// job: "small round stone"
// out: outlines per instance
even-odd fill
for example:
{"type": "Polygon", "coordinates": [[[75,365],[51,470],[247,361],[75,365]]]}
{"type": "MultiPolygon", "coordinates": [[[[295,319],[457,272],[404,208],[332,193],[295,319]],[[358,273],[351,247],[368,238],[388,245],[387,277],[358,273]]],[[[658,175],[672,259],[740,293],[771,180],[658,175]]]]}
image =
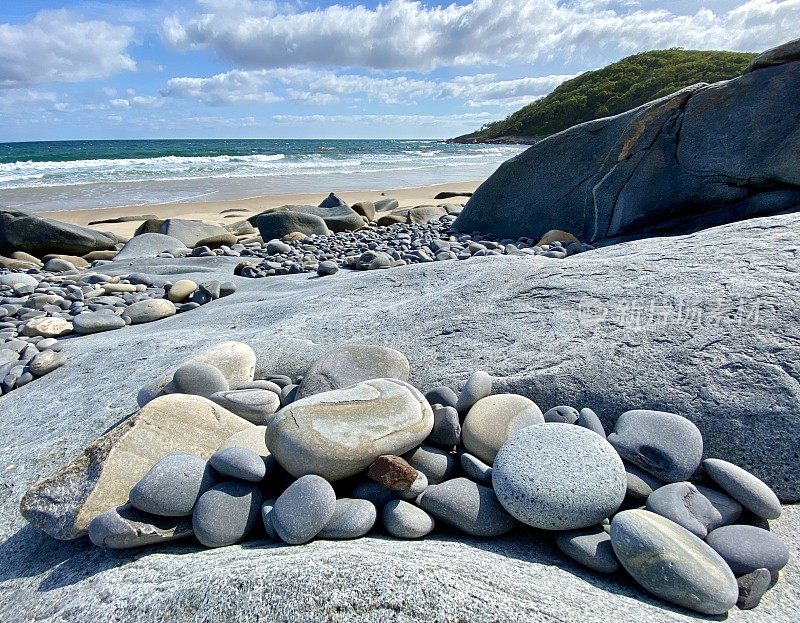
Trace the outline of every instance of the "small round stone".
{"type": "Polygon", "coordinates": [[[626,495],[631,499],[635,501],[645,501],[652,492],[664,485],[661,481],[632,464],[625,461],[623,462],[626,473],[626,495]]]}
{"type": "Polygon", "coordinates": [[[220,547],[234,544],[246,537],[253,529],[258,519],[262,504],[262,495],[256,485],[240,481],[228,481],[219,484],[206,491],[199,499],[192,515],[192,522],[195,535],[202,544],[208,547],[220,547]]]}
{"type": "Polygon", "coordinates": [[[206,461],[195,456],[183,453],[172,453],[158,461],[129,492],[130,503],[139,510],[157,515],[169,517],[190,515],[197,501],[214,483],[214,476],[206,461]]]}
{"type": "Polygon", "coordinates": [[[271,513],[274,507],[275,499],[270,499],[263,502],[261,512],[263,525],[268,536],[271,540],[279,541],[280,539],[272,523],[271,513]]]}
{"type": "Polygon", "coordinates": [[[596,525],[617,511],[624,498],[626,489],[626,474],[620,457],[606,441],[592,431],[572,425],[555,423],[525,428],[505,443],[495,459],[492,478],[495,491],[500,501],[513,517],[533,527],[551,530],[568,530],[596,525]]]}
{"type": "Polygon", "coordinates": [[[572,424],[576,423],[579,417],[579,413],[574,407],[561,405],[563,406],[555,406],[544,413],[544,421],[550,423],[561,423],[572,424]]]}
{"type": "Polygon", "coordinates": [[[123,318],[115,314],[88,312],[78,314],[73,319],[74,332],[84,335],[90,334],[123,328],[126,324],[123,318]]]}
{"type": "Polygon", "coordinates": [[[461,454],[460,459],[461,468],[467,477],[485,486],[492,486],[492,467],[471,454],[465,452],[461,454]]]}
{"type": "Polygon", "coordinates": [[[186,279],[182,279],[175,282],[169,290],[167,295],[168,299],[174,303],[181,302],[190,297],[198,288],[197,283],[191,280],[186,279]]]}
{"type": "Polygon", "coordinates": [[[434,423],[432,431],[427,440],[430,443],[447,447],[457,446],[461,441],[461,435],[462,429],[458,412],[455,408],[438,404],[434,404],[432,407],[434,418],[434,423]]]}
{"type": "Polygon", "coordinates": [[[30,337],[39,336],[47,338],[52,337],[59,337],[70,333],[74,330],[72,323],[60,317],[49,317],[43,316],[28,320],[22,327],[21,334],[30,337]]]}
{"type": "Polygon", "coordinates": [[[610,536],[603,528],[598,526],[576,530],[572,530],[559,533],[556,538],[556,545],[564,554],[579,563],[595,571],[602,573],[614,573],[621,568],[613,549],[610,536]]]}
{"type": "Polygon", "coordinates": [[[414,499],[426,490],[429,485],[428,479],[425,474],[421,472],[417,472],[417,475],[409,489],[402,491],[395,491],[394,496],[400,499],[412,500],[414,499]]]}
{"type": "Polygon", "coordinates": [[[339,269],[338,264],[334,261],[325,260],[319,263],[317,269],[317,274],[319,277],[332,275],[337,273],[339,269]]]}
{"type": "Polygon", "coordinates": [[[512,394],[497,394],[480,399],[470,408],[463,424],[462,435],[464,447],[472,454],[489,464],[493,462],[498,451],[505,441],[519,431],[528,426],[544,424],[545,420],[539,407],[531,400],[523,396],[512,394]]]}
{"type": "Polygon", "coordinates": [[[209,459],[210,465],[221,475],[248,481],[259,482],[263,480],[266,474],[266,467],[264,459],[254,451],[243,447],[228,447],[217,450],[209,459]]]}
{"type": "Polygon", "coordinates": [[[228,382],[221,370],[214,366],[206,363],[192,361],[178,368],[174,373],[173,382],[178,392],[210,398],[215,392],[225,392],[229,390],[228,382]]]}
{"type": "Polygon", "coordinates": [[[371,530],[375,523],[377,516],[376,506],[367,500],[343,498],[337,500],[335,509],[333,514],[321,531],[317,534],[317,538],[336,539],[351,539],[361,537],[371,530]]]}
{"type": "Polygon", "coordinates": [[[466,413],[477,402],[481,399],[491,394],[492,384],[492,378],[487,372],[481,371],[475,371],[467,380],[460,394],[455,408],[461,413],[466,413]]]}
{"type": "Polygon", "coordinates": [[[499,502],[493,490],[462,477],[449,480],[437,485],[429,486],[417,500],[418,505],[436,518],[468,534],[475,536],[498,536],[509,532],[515,525],[514,519],[510,516],[499,502]]]}
{"type": "Polygon", "coordinates": [[[279,394],[268,389],[254,388],[247,388],[227,391],[217,391],[210,395],[210,399],[224,408],[257,425],[268,425],[280,407],[280,399],[279,394]]]}
{"type": "Polygon", "coordinates": [[[741,610],[747,610],[755,608],[760,602],[761,599],[770,587],[772,578],[769,570],[762,568],[737,578],[739,590],[739,597],[736,605],[741,610]]]}
{"type": "Polygon", "coordinates": [[[392,499],[393,492],[386,487],[370,479],[364,479],[355,483],[351,491],[351,497],[354,498],[368,500],[373,503],[376,507],[380,508],[392,499]]]}
{"type": "Polygon", "coordinates": [[[710,546],[684,528],[665,518],[645,510],[627,510],[616,514],[611,523],[611,537],[613,548],[620,562],[632,577],[648,591],[665,600],[704,614],[721,615],[731,609],[738,599],[738,587],[735,577],[726,563],[710,546]]]}
{"type": "Polygon", "coordinates": [[[426,398],[431,405],[439,404],[445,407],[451,407],[456,408],[458,401],[458,396],[450,387],[440,386],[428,391],[425,395],[426,398]]]}
{"type": "Polygon", "coordinates": [[[605,438],[606,438],[605,430],[599,417],[592,409],[586,408],[582,408],[579,413],[578,419],[574,422],[578,425],[593,431],[605,438]]]}
{"type": "Polygon", "coordinates": [[[383,507],[382,516],[383,525],[389,534],[397,538],[412,539],[421,538],[427,535],[434,529],[435,523],[432,517],[425,511],[403,500],[391,500],[383,507]]]}
{"type": "Polygon", "coordinates": [[[133,303],[126,308],[123,315],[129,317],[132,325],[152,322],[172,316],[176,314],[177,310],[173,302],[166,299],[150,299],[133,303]]]}
{"type": "Polygon", "coordinates": [[[622,414],[616,422],[614,431],[607,438],[623,459],[632,463],[666,483],[689,480],[700,465],[703,449],[702,435],[695,424],[686,418],[667,412],[647,410],[632,410],[622,414]]]}
{"type": "Polygon", "coordinates": [[[673,521],[702,539],[706,538],[710,526],[716,524],[721,518],[717,510],[707,498],[692,484],[688,482],[666,484],[652,492],[647,499],[646,509],[673,521]]]}
{"type": "Polygon", "coordinates": [[[293,482],[278,498],[270,515],[274,529],[284,542],[295,545],[305,543],[311,540],[326,526],[336,509],[336,498],[334,490],[328,481],[318,475],[306,475],[293,482]]]}
{"type": "Polygon", "coordinates": [[[421,446],[402,456],[413,467],[417,470],[425,474],[430,484],[437,484],[452,477],[458,472],[459,464],[458,456],[454,453],[430,446],[421,446]]]}
{"type": "Polygon", "coordinates": [[[708,534],[706,541],[726,562],[736,576],[750,573],[760,568],[767,568],[771,573],[775,573],[784,567],[788,562],[790,554],[787,547],[780,538],[771,532],[758,527],[747,525],[729,525],[715,529],[708,534]]]}
{"type": "Polygon", "coordinates": [[[727,493],[751,512],[760,517],[767,519],[777,519],[781,514],[782,510],[780,502],[776,495],[768,485],[751,473],[736,465],[720,459],[711,458],[703,460],[703,467],[706,474],[727,493]]]}
{"type": "Polygon", "coordinates": [[[39,377],[47,374],[62,366],[66,363],[66,355],[62,352],[58,352],[51,350],[44,350],[33,357],[29,364],[31,372],[39,377]]]}

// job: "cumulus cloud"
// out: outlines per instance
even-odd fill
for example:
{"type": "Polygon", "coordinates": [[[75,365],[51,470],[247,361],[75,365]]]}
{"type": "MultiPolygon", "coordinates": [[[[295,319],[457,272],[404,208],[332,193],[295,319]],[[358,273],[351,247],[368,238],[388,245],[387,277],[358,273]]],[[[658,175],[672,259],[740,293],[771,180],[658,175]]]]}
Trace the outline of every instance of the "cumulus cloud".
{"type": "Polygon", "coordinates": [[[328,66],[362,67],[375,69],[428,71],[443,66],[486,65],[557,58],[600,61],[641,50],[674,46],[705,49],[718,48],[758,51],[795,37],[800,19],[800,0],[749,0],[726,12],[702,8],[689,15],[678,14],[664,8],[642,9],[635,3],[613,3],[584,0],[567,3],[550,0],[474,0],[460,5],[430,6],[408,0],[393,0],[375,7],[333,5],[321,9],[288,11],[275,3],[238,0],[230,7],[216,0],[201,2],[202,13],[188,19],[174,14],[163,23],[163,39],[177,49],[206,48],[214,51],[222,58],[249,67],[328,66]]]}
{"type": "Polygon", "coordinates": [[[262,89],[266,81],[261,72],[234,70],[205,78],[193,77],[178,77],[170,79],[160,93],[165,96],[191,99],[195,99],[212,106],[218,106],[238,104],[268,103],[279,102],[282,98],[262,89]]]}
{"type": "Polygon", "coordinates": [[[104,78],[116,73],[136,70],[136,62],[125,52],[134,37],[133,27],[117,26],[104,21],[80,21],[67,11],[40,11],[31,22],[20,24],[0,24],[0,88],[17,88],[40,83],[75,82],[104,78]]]}
{"type": "Polygon", "coordinates": [[[405,127],[434,126],[451,126],[461,124],[465,122],[478,123],[493,119],[493,114],[484,112],[482,113],[467,113],[451,115],[415,115],[381,114],[329,115],[273,115],[271,119],[277,123],[291,125],[326,124],[365,125],[397,125],[405,127]]]}
{"type": "Polygon", "coordinates": [[[536,77],[529,77],[507,80],[497,80],[495,74],[479,74],[468,76],[458,76],[451,81],[442,83],[437,95],[438,99],[452,98],[464,100],[470,105],[484,104],[497,105],[504,105],[510,103],[528,102],[545,96],[566,80],[573,78],[576,74],[559,74],[536,77]]]}

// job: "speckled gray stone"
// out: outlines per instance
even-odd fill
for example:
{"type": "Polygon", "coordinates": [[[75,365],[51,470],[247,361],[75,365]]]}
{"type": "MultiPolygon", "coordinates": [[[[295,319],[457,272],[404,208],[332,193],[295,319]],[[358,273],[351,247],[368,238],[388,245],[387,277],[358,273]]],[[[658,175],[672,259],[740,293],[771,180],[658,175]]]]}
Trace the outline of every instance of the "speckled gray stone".
{"type": "Polygon", "coordinates": [[[368,500],[374,504],[379,509],[390,500],[392,499],[393,493],[391,490],[377,482],[367,478],[361,478],[353,486],[351,492],[351,497],[361,499],[368,500]]]}
{"type": "Polygon", "coordinates": [[[392,500],[385,505],[382,512],[382,523],[389,534],[397,538],[408,539],[415,539],[424,537],[434,529],[435,523],[432,517],[422,509],[402,500],[392,500]]]}
{"type": "Polygon", "coordinates": [[[513,529],[515,522],[498,501],[492,488],[482,486],[464,477],[453,479],[428,487],[417,501],[420,507],[429,513],[435,518],[455,527],[468,534],[475,536],[496,536],[504,534],[513,529]]]}
{"type": "Polygon", "coordinates": [[[127,549],[187,538],[193,535],[191,516],[177,517],[163,517],[142,512],[130,505],[125,505],[108,511],[94,518],[89,527],[89,537],[94,545],[111,549],[127,549]]]}
{"type": "Polygon", "coordinates": [[[267,471],[264,458],[251,449],[240,447],[226,447],[218,450],[210,457],[209,463],[217,472],[223,476],[254,482],[259,482],[263,480],[267,471]]]}
{"type": "Polygon", "coordinates": [[[361,499],[340,498],[336,500],[335,512],[317,535],[317,538],[334,539],[351,539],[361,537],[370,531],[374,525],[377,517],[376,506],[367,500],[361,499]]]}
{"type": "Polygon", "coordinates": [[[216,392],[210,395],[210,399],[228,410],[257,425],[268,425],[280,406],[279,388],[277,393],[267,389],[255,388],[242,389],[216,392]]]}
{"type": "Polygon", "coordinates": [[[225,392],[229,390],[228,382],[223,373],[219,369],[212,365],[200,362],[190,362],[183,365],[176,370],[173,377],[173,383],[177,392],[182,393],[201,396],[208,398],[218,392],[225,392]]]}
{"type": "Polygon", "coordinates": [[[561,423],[572,424],[576,423],[579,417],[579,412],[574,407],[563,405],[551,408],[543,414],[545,422],[552,423],[561,423]]]}
{"type": "Polygon", "coordinates": [[[718,524],[722,519],[721,515],[708,499],[692,484],[688,482],[669,483],[653,491],[647,498],[646,509],[673,521],[685,528],[700,538],[705,539],[711,526],[718,524]]]}
{"type": "Polygon", "coordinates": [[[462,470],[467,477],[485,486],[492,486],[492,467],[471,454],[465,452],[460,455],[460,463],[462,470]]]}
{"type": "Polygon", "coordinates": [[[38,376],[42,376],[47,374],[64,365],[67,361],[65,352],[57,352],[49,349],[38,353],[30,361],[29,366],[32,373],[38,376]]]}
{"type": "Polygon", "coordinates": [[[652,475],[667,483],[688,480],[699,467],[703,451],[703,440],[700,432],[693,422],[681,416],[666,412],[649,410],[632,410],[622,414],[616,422],[614,432],[608,436],[608,440],[625,460],[631,462],[652,475]]]}
{"type": "Polygon", "coordinates": [[[741,610],[749,610],[755,608],[759,604],[761,599],[770,587],[772,578],[769,570],[762,568],[737,578],[739,590],[739,597],[736,605],[741,610]]]}
{"type": "Polygon", "coordinates": [[[284,542],[295,545],[305,543],[314,538],[325,526],[334,514],[336,507],[336,495],[329,482],[317,475],[305,475],[294,482],[278,497],[270,514],[274,529],[284,542]]]}
{"type": "Polygon", "coordinates": [[[781,507],[780,502],[772,489],[756,476],[734,464],[720,459],[709,458],[703,461],[703,467],[707,475],[728,494],[753,513],[765,519],[774,519],[779,517],[781,513],[781,507]]]}
{"type": "Polygon", "coordinates": [[[591,408],[581,408],[578,418],[575,423],[576,424],[593,431],[605,438],[606,438],[605,430],[599,417],[591,408]]]}
{"type": "Polygon", "coordinates": [[[183,453],[172,453],[158,461],[131,490],[129,496],[131,504],[141,511],[169,517],[190,515],[197,501],[215,482],[214,475],[206,461],[195,456],[183,453]]]}
{"type": "Polygon", "coordinates": [[[528,426],[544,424],[544,418],[540,409],[531,399],[515,394],[496,394],[479,399],[469,410],[464,421],[462,432],[463,444],[467,451],[489,464],[493,462],[498,451],[506,440],[520,430],[528,426]]]}
{"type": "Polygon", "coordinates": [[[598,526],[562,532],[556,536],[556,544],[560,551],[577,562],[593,570],[603,573],[613,573],[619,570],[620,566],[613,549],[609,535],[602,527],[598,526]]]}
{"type": "Polygon", "coordinates": [[[394,497],[407,500],[414,499],[422,493],[429,485],[428,479],[424,473],[418,471],[417,476],[410,488],[404,491],[396,491],[393,493],[394,497]]]}
{"type": "Polygon", "coordinates": [[[403,455],[403,458],[413,467],[426,475],[429,484],[436,484],[453,477],[457,474],[459,467],[459,462],[458,455],[452,452],[430,446],[423,445],[403,455]]]}
{"type": "Polygon", "coordinates": [[[458,411],[453,407],[434,404],[432,407],[434,418],[433,430],[426,441],[430,443],[446,447],[451,447],[457,445],[461,442],[461,433],[462,429],[458,411]]]}
{"type": "Polygon", "coordinates": [[[712,522],[706,527],[710,531],[722,526],[731,524],[737,521],[741,514],[743,509],[742,505],[730,496],[715,489],[700,485],[696,485],[697,490],[709,501],[714,508],[716,512],[712,522]]]}
{"type": "Polygon", "coordinates": [[[624,499],[626,488],[626,474],[621,460],[612,447],[598,435],[584,428],[568,424],[553,423],[525,428],[505,443],[495,459],[492,478],[494,488],[501,503],[517,519],[531,526],[551,530],[569,530],[598,524],[617,510],[624,499]]]}
{"type": "Polygon", "coordinates": [[[665,484],[653,476],[627,461],[623,461],[624,466],[626,473],[626,495],[631,499],[637,501],[645,501],[652,492],[665,484]]]}
{"type": "Polygon", "coordinates": [[[735,575],[742,575],[750,573],[760,568],[766,568],[772,573],[776,573],[788,563],[790,554],[788,549],[781,539],[769,531],[755,526],[745,525],[731,525],[718,528],[710,532],[705,541],[724,559],[735,575]]]}
{"type": "Polygon", "coordinates": [[[90,312],[88,313],[84,312],[73,317],[72,321],[74,331],[79,334],[92,334],[122,328],[126,326],[124,319],[120,316],[114,314],[90,312]]]}
{"type": "Polygon", "coordinates": [[[473,405],[481,399],[491,394],[492,388],[492,378],[486,371],[475,371],[470,375],[459,394],[456,406],[459,413],[466,414],[473,405]]]}
{"type": "Polygon", "coordinates": [[[200,497],[192,515],[192,523],[195,535],[202,544],[208,547],[221,547],[234,544],[246,537],[253,529],[258,519],[262,504],[262,494],[254,484],[236,480],[219,483],[207,491],[200,497]]]}
{"type": "Polygon", "coordinates": [[[280,538],[274,528],[272,521],[271,513],[274,507],[275,499],[269,499],[263,502],[261,511],[262,521],[265,531],[270,539],[277,541],[281,539],[280,538]]]}
{"type": "Polygon", "coordinates": [[[125,310],[123,314],[131,319],[131,324],[141,324],[155,321],[175,315],[177,311],[174,303],[166,299],[148,299],[131,304],[125,310]]]}
{"type": "Polygon", "coordinates": [[[425,393],[425,397],[431,405],[439,404],[443,406],[456,408],[458,401],[458,396],[454,390],[446,386],[440,386],[432,389],[425,393]]]}
{"type": "Polygon", "coordinates": [[[621,564],[635,580],[647,590],[665,600],[701,613],[715,615],[724,614],[734,606],[738,598],[738,587],[736,579],[726,563],[710,546],[684,528],[665,518],[645,510],[626,510],[615,515],[611,523],[611,539],[614,550],[621,564]]]}

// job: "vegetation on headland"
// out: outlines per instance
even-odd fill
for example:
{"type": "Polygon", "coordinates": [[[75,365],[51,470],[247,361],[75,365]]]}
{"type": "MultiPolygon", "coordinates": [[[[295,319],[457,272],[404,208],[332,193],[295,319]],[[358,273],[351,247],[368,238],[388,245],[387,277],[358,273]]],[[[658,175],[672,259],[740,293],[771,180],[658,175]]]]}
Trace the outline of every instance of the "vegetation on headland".
{"type": "Polygon", "coordinates": [[[456,142],[514,142],[522,138],[541,139],[580,123],[621,113],[699,82],[712,83],[741,75],[756,55],[751,53],[668,49],[645,52],[628,57],[598,70],[586,72],[562,84],[546,97],[531,103],[502,120],[486,124],[478,131],[452,139],[456,142]]]}

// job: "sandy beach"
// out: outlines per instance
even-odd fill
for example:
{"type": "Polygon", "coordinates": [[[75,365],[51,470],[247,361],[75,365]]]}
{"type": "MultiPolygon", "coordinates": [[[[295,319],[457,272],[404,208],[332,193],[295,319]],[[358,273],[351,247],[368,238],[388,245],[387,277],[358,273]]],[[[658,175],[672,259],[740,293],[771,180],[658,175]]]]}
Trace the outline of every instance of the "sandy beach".
{"type": "MultiPolygon", "coordinates": [[[[173,217],[201,220],[218,224],[225,224],[246,218],[267,208],[290,204],[306,204],[319,205],[326,193],[311,193],[270,195],[220,201],[168,203],[74,210],[40,212],[36,214],[73,224],[92,227],[97,230],[111,232],[123,236],[131,236],[143,218],[119,223],[94,223],[100,221],[125,217],[152,215],[162,219],[173,217]]],[[[336,193],[350,205],[360,201],[375,201],[384,197],[395,197],[402,208],[422,205],[436,205],[442,203],[465,203],[468,197],[456,197],[445,200],[434,200],[437,194],[444,191],[472,192],[482,183],[479,179],[465,182],[439,184],[415,188],[387,189],[383,191],[370,190],[336,193]]]]}

